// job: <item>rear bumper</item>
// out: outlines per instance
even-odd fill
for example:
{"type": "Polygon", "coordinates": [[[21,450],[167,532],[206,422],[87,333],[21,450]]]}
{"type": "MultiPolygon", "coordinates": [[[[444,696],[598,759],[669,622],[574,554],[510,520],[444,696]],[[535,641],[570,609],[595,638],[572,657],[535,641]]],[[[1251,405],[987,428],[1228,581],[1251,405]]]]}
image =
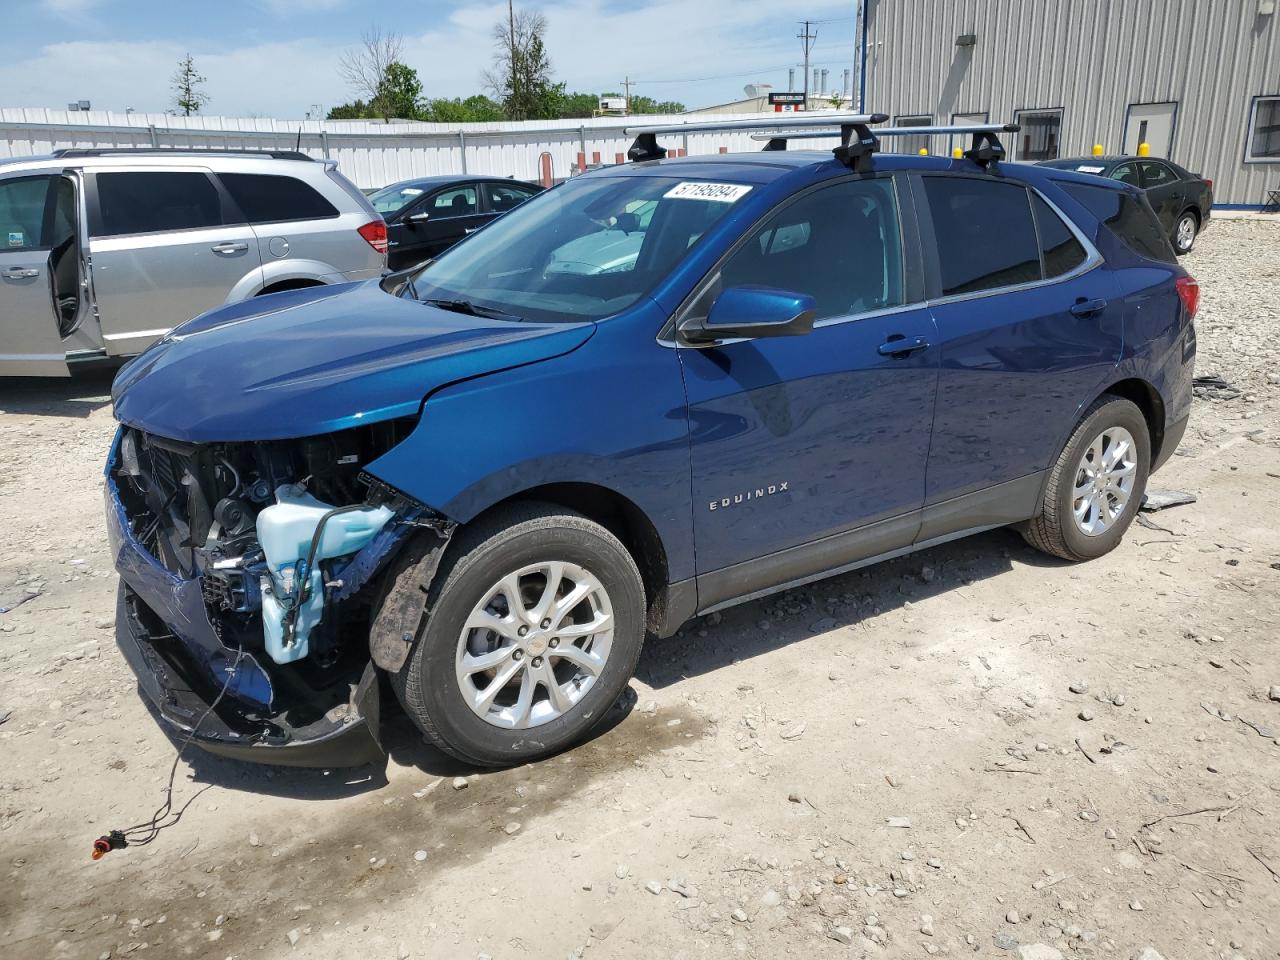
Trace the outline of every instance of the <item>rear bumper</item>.
{"type": "Polygon", "coordinates": [[[350,767],[381,759],[378,673],[370,660],[353,689],[334,684],[342,693],[320,701],[297,675],[274,674],[250,652],[241,653],[224,645],[209,618],[198,578],[182,579],[161,566],[132,534],[111,473],[105,483],[107,533],[120,580],[115,624],[117,644],[136,677],[141,691],[166,729],[179,736],[191,735],[194,743],[212,753],[255,762],[300,766],[350,767]]]}
{"type": "Polygon", "coordinates": [[[1153,473],[1167,463],[1176,451],[1185,433],[1189,420],[1188,414],[1166,426],[1164,435],[1159,454],[1151,466],[1151,472],[1153,473]]]}

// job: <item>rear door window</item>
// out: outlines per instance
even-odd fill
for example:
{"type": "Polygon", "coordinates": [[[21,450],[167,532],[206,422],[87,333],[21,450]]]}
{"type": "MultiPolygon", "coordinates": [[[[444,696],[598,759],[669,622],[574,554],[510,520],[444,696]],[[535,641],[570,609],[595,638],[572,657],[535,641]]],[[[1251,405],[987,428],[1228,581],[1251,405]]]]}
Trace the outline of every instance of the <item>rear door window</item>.
{"type": "Polygon", "coordinates": [[[96,173],[97,216],[91,219],[91,235],[101,237],[179,231],[221,226],[224,222],[221,200],[217,189],[206,173],[197,171],[167,172],[120,171],[96,173]]]}
{"type": "Polygon", "coordinates": [[[1140,256],[1159,261],[1171,263],[1176,262],[1176,256],[1170,243],[1149,205],[1145,200],[1126,191],[1071,183],[1060,183],[1065,192],[1087,209],[1128,247],[1140,256]]]}
{"type": "Polygon", "coordinates": [[[1037,225],[1045,278],[1054,278],[1070,272],[1085,262],[1087,253],[1072,231],[1056,212],[1038,194],[1032,194],[1032,201],[1037,225]]]}
{"type": "Polygon", "coordinates": [[[294,177],[282,175],[222,173],[218,176],[246,219],[253,224],[334,218],[339,215],[338,210],[310,185],[294,177]]]}
{"type": "Polygon", "coordinates": [[[1040,248],[1027,189],[1019,184],[967,177],[925,176],[923,180],[935,234],[942,296],[970,293],[1041,280],[1040,248]]]}
{"type": "Polygon", "coordinates": [[[50,176],[37,176],[0,181],[0,244],[0,252],[27,251],[46,248],[48,244],[44,236],[44,221],[49,189],[50,176]]]}
{"type": "Polygon", "coordinates": [[[856,314],[903,304],[902,247],[896,196],[891,178],[846,181],[811,192],[773,214],[723,265],[715,292],[735,286],[764,286],[811,295],[816,300],[816,319],[856,314]]]}

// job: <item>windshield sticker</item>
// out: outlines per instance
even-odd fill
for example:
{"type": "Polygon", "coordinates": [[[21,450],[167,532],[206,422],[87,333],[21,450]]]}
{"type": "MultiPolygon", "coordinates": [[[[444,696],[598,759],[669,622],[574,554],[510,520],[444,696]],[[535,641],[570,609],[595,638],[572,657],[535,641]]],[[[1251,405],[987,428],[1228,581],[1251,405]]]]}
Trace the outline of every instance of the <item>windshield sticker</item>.
{"type": "Polygon", "coordinates": [[[423,189],[408,187],[402,189],[400,192],[402,196],[408,196],[412,197],[420,195],[425,191],[423,189]]]}
{"type": "Polygon", "coordinates": [[[753,188],[749,185],[703,182],[681,182],[663,194],[665,198],[676,199],[686,199],[732,203],[738,200],[753,188]]]}
{"type": "Polygon", "coordinates": [[[1105,166],[1089,165],[1081,165],[1076,168],[1078,172],[1083,172],[1093,174],[1097,174],[1101,173],[1105,170],[1105,166]]]}
{"type": "Polygon", "coordinates": [[[11,247],[21,247],[25,245],[25,240],[24,233],[20,231],[12,231],[8,233],[8,245],[11,247]]]}

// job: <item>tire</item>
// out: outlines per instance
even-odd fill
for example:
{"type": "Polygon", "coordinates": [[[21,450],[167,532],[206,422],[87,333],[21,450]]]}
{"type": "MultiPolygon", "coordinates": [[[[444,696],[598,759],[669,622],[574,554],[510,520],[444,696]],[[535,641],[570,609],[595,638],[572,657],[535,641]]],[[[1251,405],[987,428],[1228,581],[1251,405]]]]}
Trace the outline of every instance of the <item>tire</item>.
{"type": "Polygon", "coordinates": [[[1129,400],[1105,393],[1088,408],[1051,469],[1039,513],[1023,526],[1021,532],[1029,544],[1046,553],[1066,560],[1083,561],[1100,557],[1118,546],[1142,503],[1151,461],[1150,436],[1142,411],[1129,400]],[[1124,434],[1131,440],[1130,457],[1118,460],[1114,472],[1103,471],[1111,486],[1095,482],[1083,472],[1101,451],[1104,458],[1123,448],[1124,434]],[[1088,489],[1086,496],[1077,498],[1076,494],[1083,480],[1088,489]],[[1125,465],[1132,461],[1131,481],[1126,479],[1125,465]],[[1111,513],[1124,493],[1123,508],[1111,513]],[[1084,519],[1078,518],[1078,507],[1084,506],[1084,519]]]}
{"type": "Polygon", "coordinates": [[[402,705],[430,742],[454,757],[476,766],[515,766],[549,756],[580,742],[601,722],[633,676],[645,635],[645,592],[637,565],[623,544],[605,528],[579,514],[548,504],[524,503],[505,508],[456,534],[428,591],[428,622],[403,667],[390,678],[402,705]],[[591,588],[577,604],[556,614],[556,603],[542,621],[528,619],[547,598],[546,587],[555,575],[560,586],[551,598],[570,603],[571,593],[591,588]],[[513,672],[488,706],[478,703],[508,670],[513,672]],[[523,571],[514,581],[521,606],[518,612],[501,586],[523,571]],[[475,669],[486,658],[500,658],[490,672],[475,669]],[[580,632],[598,623],[612,623],[608,632],[602,626],[588,636],[580,632]],[[557,629],[576,632],[574,639],[551,636],[557,629]],[[553,697],[549,680],[554,680],[560,697],[553,697]],[[479,619],[486,627],[470,627],[479,619]]]}
{"type": "Polygon", "coordinates": [[[1187,210],[1182,213],[1177,222],[1171,240],[1177,255],[1185,255],[1191,251],[1198,235],[1199,225],[1199,219],[1193,211],[1187,210]]]}

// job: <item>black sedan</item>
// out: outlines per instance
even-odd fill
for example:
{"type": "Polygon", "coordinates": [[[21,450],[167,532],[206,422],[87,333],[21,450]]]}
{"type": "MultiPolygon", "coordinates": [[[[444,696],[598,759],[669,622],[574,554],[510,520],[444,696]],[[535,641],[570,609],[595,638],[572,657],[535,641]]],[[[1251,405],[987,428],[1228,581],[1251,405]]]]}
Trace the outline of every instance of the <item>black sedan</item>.
{"type": "Polygon", "coordinates": [[[386,221],[388,229],[388,266],[393,272],[432,258],[477,229],[542,190],[542,186],[507,178],[458,175],[444,175],[404,181],[382,188],[369,196],[369,200],[386,221]]]}
{"type": "Polygon", "coordinates": [[[1144,190],[1151,206],[1166,229],[1176,252],[1181,255],[1190,252],[1199,232],[1208,225],[1213,198],[1213,181],[1190,172],[1167,159],[1130,156],[1101,156],[1042,161],[1042,165],[1116,179],[1144,190]]]}

